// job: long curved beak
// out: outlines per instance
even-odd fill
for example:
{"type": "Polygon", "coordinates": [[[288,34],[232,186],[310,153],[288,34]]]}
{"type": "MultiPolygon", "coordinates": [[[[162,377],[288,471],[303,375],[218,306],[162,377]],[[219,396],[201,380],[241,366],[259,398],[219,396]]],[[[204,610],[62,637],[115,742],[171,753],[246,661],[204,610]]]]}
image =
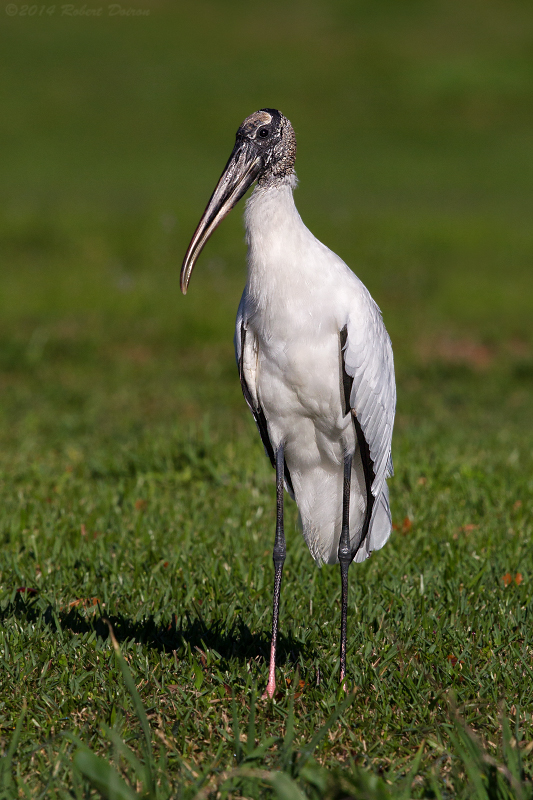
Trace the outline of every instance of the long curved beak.
{"type": "Polygon", "coordinates": [[[180,283],[182,293],[186,294],[192,271],[200,253],[208,239],[218,225],[227,215],[257,177],[262,167],[262,160],[251,143],[247,141],[237,141],[232,153],[204,212],[187,250],[181,270],[180,283]]]}

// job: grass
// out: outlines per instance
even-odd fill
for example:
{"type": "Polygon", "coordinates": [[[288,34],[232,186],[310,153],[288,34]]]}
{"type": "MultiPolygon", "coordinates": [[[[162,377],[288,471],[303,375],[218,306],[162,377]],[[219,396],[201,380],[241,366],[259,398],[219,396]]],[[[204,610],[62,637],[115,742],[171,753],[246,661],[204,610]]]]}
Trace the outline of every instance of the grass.
{"type": "Polygon", "coordinates": [[[531,621],[533,458],[531,395],[533,375],[531,187],[531,10],[526,3],[342,3],[261,8],[247,4],[152,4],[150,17],[127,20],[5,17],[0,36],[0,91],[4,120],[0,142],[8,156],[0,189],[0,619],[0,791],[7,797],[134,797],[245,797],[491,798],[531,797],[533,722],[531,621]],[[308,226],[352,265],[381,306],[395,349],[399,401],[393,448],[396,474],[390,485],[395,532],[384,549],[350,571],[349,703],[337,686],[340,589],[337,569],[315,569],[298,530],[294,505],[287,501],[288,553],[282,598],[279,691],[275,704],[262,701],[269,642],[274,518],[274,479],[239,388],[231,344],[234,316],[245,276],[240,213],[229,217],[206,248],[185,299],[179,296],[178,269],[185,246],[231,149],[233,133],[244,116],[265,104],[279,106],[293,121],[299,138],[297,203],[308,226]],[[121,650],[113,648],[108,620],[121,650]]]}

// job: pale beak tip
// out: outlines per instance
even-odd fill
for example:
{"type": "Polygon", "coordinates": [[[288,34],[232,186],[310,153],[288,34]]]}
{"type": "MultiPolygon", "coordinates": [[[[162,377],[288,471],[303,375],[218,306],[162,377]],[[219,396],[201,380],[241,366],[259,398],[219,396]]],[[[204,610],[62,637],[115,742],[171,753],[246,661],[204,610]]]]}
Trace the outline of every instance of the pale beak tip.
{"type": "Polygon", "coordinates": [[[190,273],[188,274],[183,266],[180,278],[180,288],[183,295],[187,295],[188,286],[190,278],[190,273]]]}

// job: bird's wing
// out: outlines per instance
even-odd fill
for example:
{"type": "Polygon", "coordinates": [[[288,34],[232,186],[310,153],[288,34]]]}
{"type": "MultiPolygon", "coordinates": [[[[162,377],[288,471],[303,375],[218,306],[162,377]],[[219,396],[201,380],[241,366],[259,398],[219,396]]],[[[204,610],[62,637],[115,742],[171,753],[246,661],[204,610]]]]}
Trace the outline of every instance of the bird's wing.
{"type": "MultiPolygon", "coordinates": [[[[266,417],[258,399],[257,390],[257,383],[258,355],[256,338],[247,328],[246,301],[246,290],[242,297],[238,308],[234,341],[235,353],[243,395],[254,418],[262,440],[266,453],[270,460],[273,467],[276,468],[276,462],[274,448],[270,439],[266,417]]],[[[294,498],[294,492],[291,477],[285,461],[284,475],[286,488],[290,495],[294,498]]]]}
{"type": "Polygon", "coordinates": [[[348,319],[341,333],[341,342],[344,372],[344,390],[347,403],[353,415],[364,466],[365,456],[371,467],[371,471],[365,468],[365,474],[373,498],[380,498],[386,478],[393,474],[391,446],[396,400],[396,393],[392,347],[378,307],[365,290],[358,308],[348,319]]]}

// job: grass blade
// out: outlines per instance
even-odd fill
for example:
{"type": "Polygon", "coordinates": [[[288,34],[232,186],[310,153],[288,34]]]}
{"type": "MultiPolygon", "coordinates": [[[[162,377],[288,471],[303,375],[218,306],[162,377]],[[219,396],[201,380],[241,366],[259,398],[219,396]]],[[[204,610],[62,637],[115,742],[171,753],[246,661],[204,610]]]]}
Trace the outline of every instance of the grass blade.
{"type": "Polygon", "coordinates": [[[423,753],[425,741],[423,740],[419,747],[408,776],[406,777],[404,787],[397,800],[409,800],[412,783],[419,769],[423,753]]]}
{"type": "Polygon", "coordinates": [[[130,787],[125,782],[115,769],[102,758],[97,756],[87,748],[79,748],[76,752],[73,759],[74,767],[108,800],[139,800],[140,796],[130,787]]]}
{"type": "Polygon", "coordinates": [[[248,725],[247,741],[246,750],[248,756],[255,748],[255,712],[256,690],[255,682],[252,689],[248,725]]]}
{"type": "Polygon", "coordinates": [[[242,747],[240,739],[240,732],[234,690],[232,692],[232,720],[234,739],[234,752],[237,764],[240,764],[242,760],[242,747]]]}
{"type": "Polygon", "coordinates": [[[294,780],[285,773],[281,772],[278,772],[273,774],[269,781],[279,800],[308,800],[294,780]]]}
{"type": "Polygon", "coordinates": [[[476,800],[490,800],[483,779],[483,774],[481,754],[478,745],[461,725],[457,719],[455,722],[456,736],[450,732],[450,738],[462,762],[469,779],[476,793],[472,797],[476,800]]]}
{"type": "Polygon", "coordinates": [[[298,681],[298,671],[296,671],[293,687],[290,698],[289,708],[287,716],[285,737],[283,742],[281,756],[281,765],[283,770],[288,770],[293,759],[294,751],[292,746],[294,738],[294,698],[298,681]]]}
{"type": "Polygon", "coordinates": [[[146,777],[149,784],[149,790],[153,791],[153,784],[152,771],[153,759],[150,727],[143,704],[128,666],[122,654],[118,643],[115,637],[111,624],[108,622],[110,636],[115,653],[127,688],[132,698],[136,714],[140,722],[144,733],[146,756],[146,777]]]}
{"type": "Polygon", "coordinates": [[[139,779],[144,781],[146,776],[146,771],[143,765],[136,756],[134,752],[129,748],[119,735],[117,731],[102,723],[102,728],[116,749],[118,754],[124,757],[135,771],[139,779]]]}
{"type": "Polygon", "coordinates": [[[26,702],[24,702],[22,711],[17,722],[8,750],[5,756],[0,759],[0,776],[2,788],[6,790],[13,785],[12,770],[12,761],[18,745],[26,712],[26,702]]]}

